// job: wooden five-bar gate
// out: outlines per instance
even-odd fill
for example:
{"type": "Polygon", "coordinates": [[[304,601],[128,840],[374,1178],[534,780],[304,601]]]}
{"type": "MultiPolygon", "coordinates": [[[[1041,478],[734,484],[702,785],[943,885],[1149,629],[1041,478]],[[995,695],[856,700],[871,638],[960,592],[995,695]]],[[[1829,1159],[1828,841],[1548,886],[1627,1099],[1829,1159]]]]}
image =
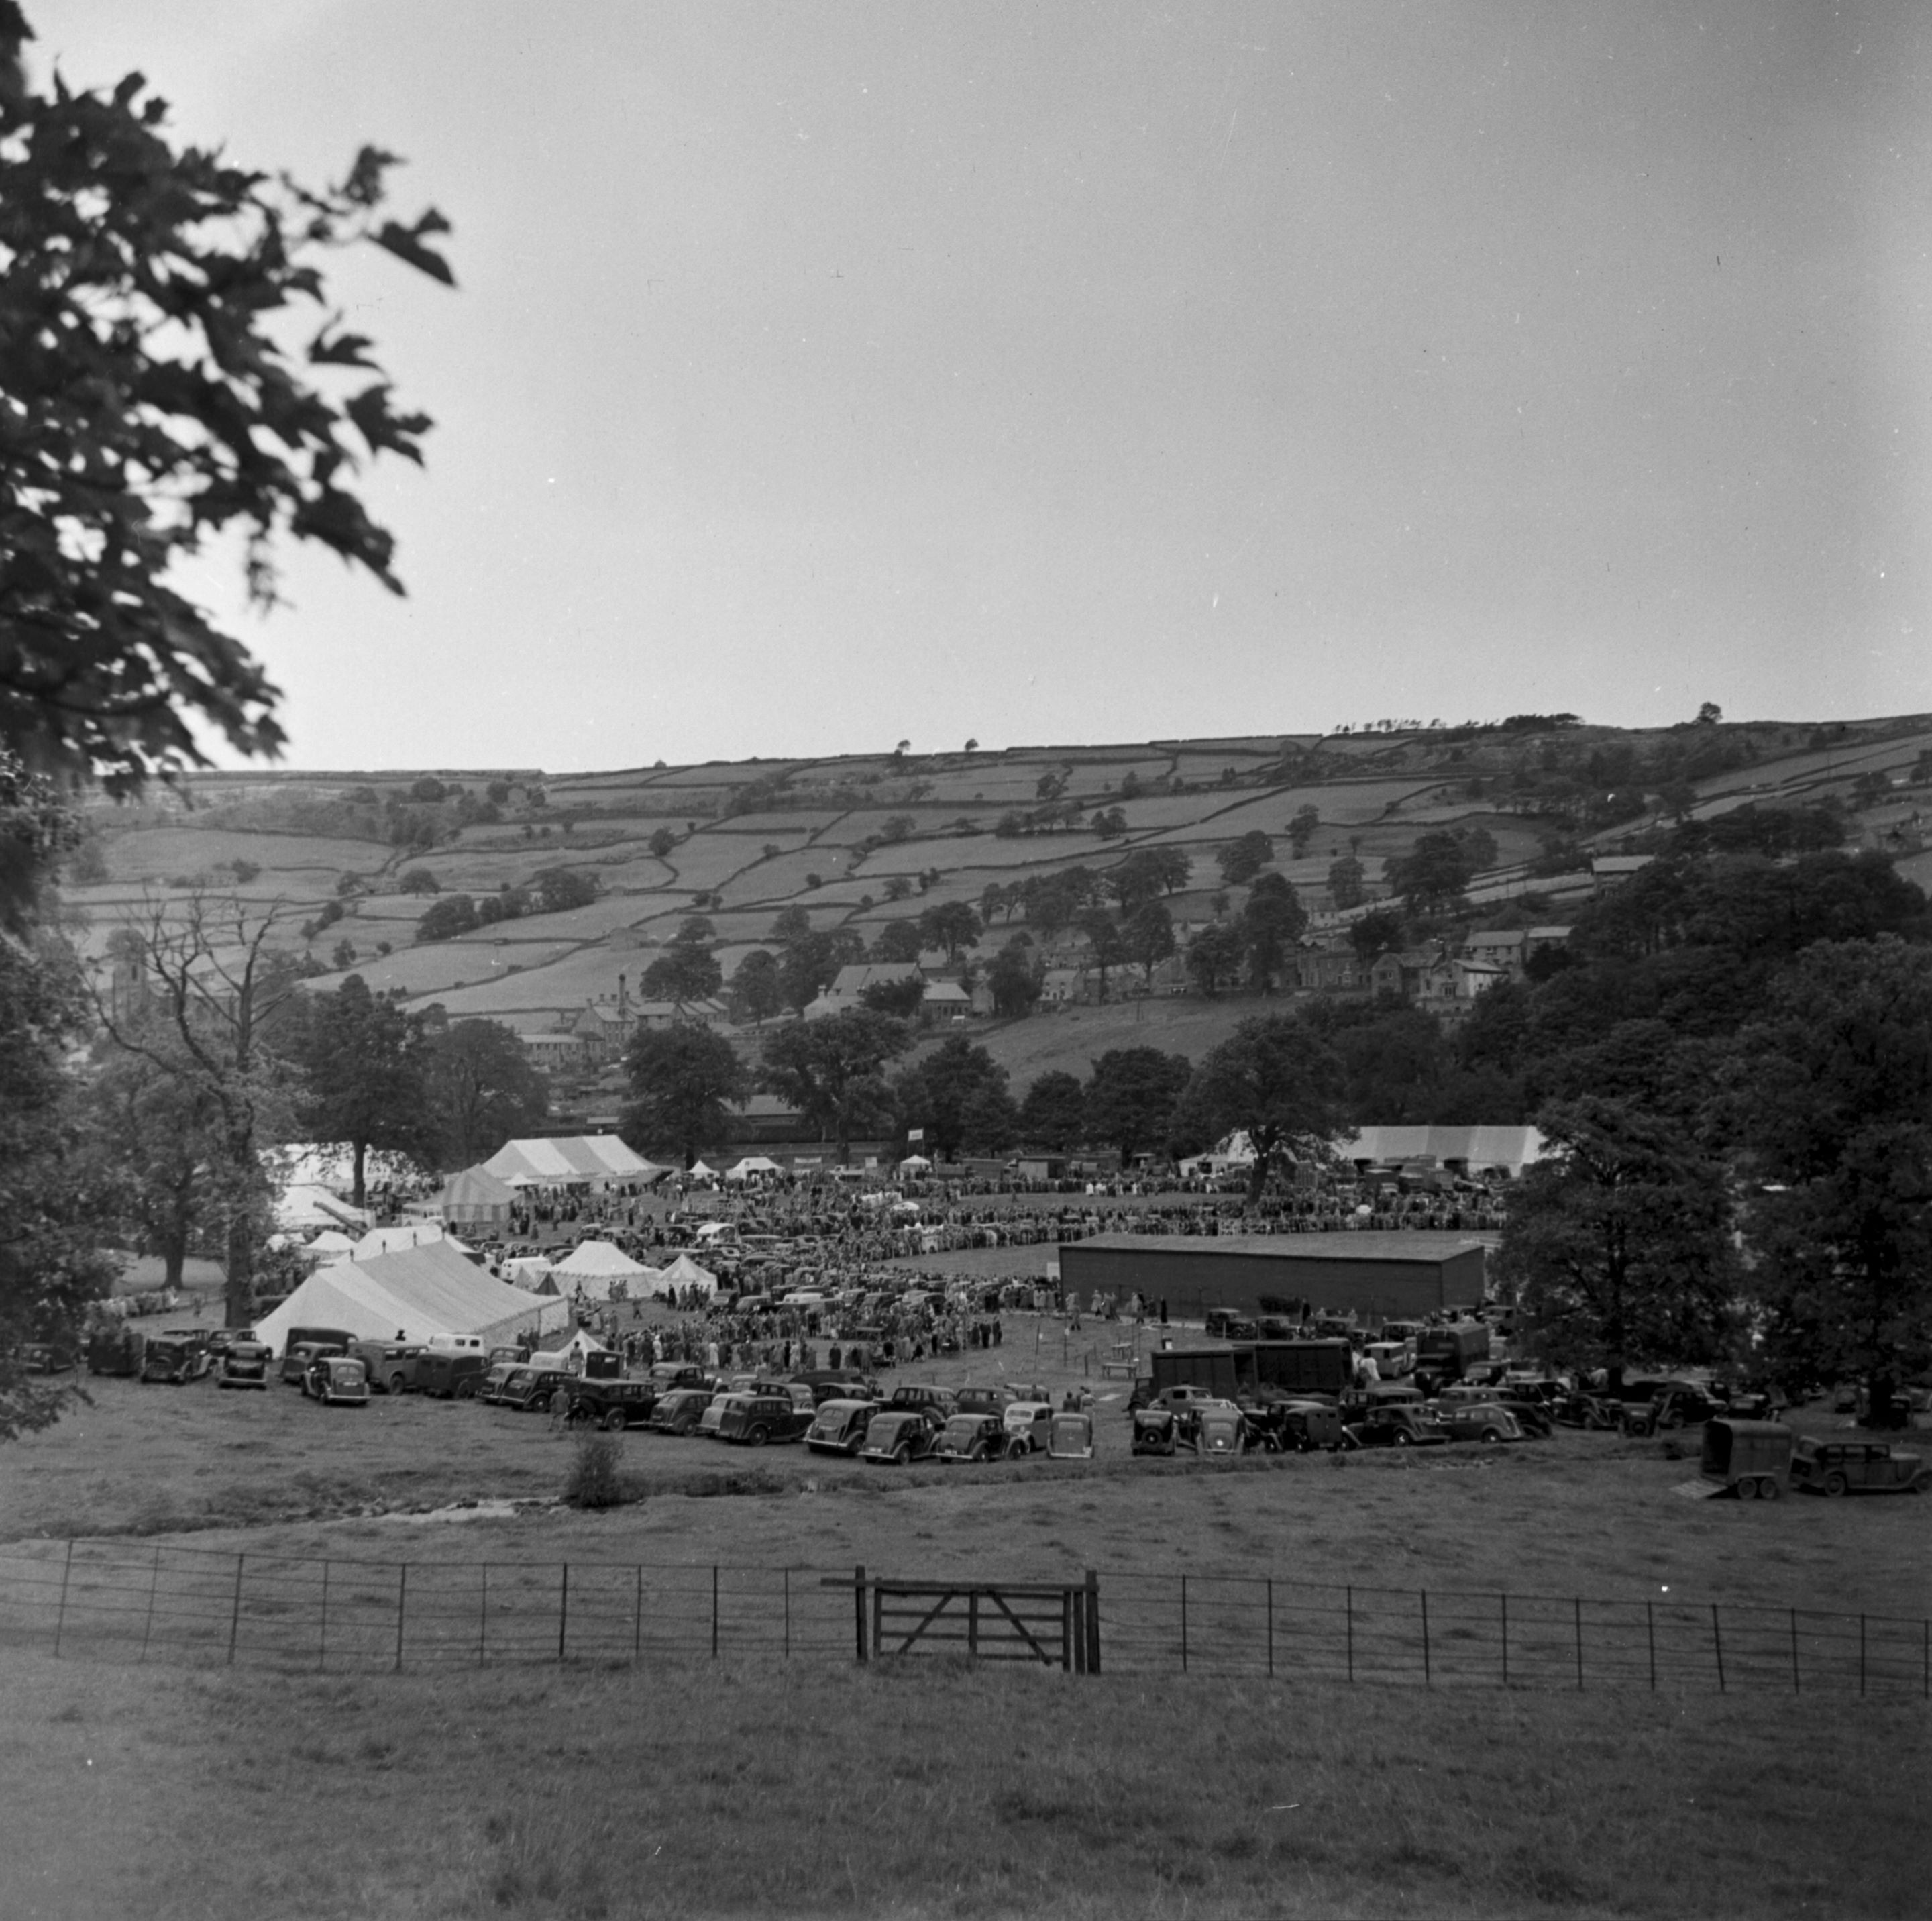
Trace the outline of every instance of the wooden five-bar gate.
{"type": "Polygon", "coordinates": [[[855,1651],[859,1662],[926,1652],[959,1653],[974,1659],[1037,1663],[1078,1674],[1097,1674],[1101,1670],[1099,1592],[1096,1575],[1090,1570],[1078,1583],[1041,1583],[908,1580],[869,1575],[861,1564],[849,1578],[830,1577],[822,1585],[850,1587],[854,1596],[855,1651]]]}

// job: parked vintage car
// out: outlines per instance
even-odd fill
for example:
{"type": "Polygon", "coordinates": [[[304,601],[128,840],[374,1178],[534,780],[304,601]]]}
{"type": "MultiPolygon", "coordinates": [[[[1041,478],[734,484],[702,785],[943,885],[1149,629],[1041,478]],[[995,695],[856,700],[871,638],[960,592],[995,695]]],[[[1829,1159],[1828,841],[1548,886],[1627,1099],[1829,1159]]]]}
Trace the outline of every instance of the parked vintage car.
{"type": "Polygon", "coordinates": [[[1064,1409],[1052,1412],[1046,1451],[1050,1460],[1091,1460],[1094,1454],[1094,1433],[1092,1415],[1084,1409],[1064,1409]]]}
{"type": "Polygon", "coordinates": [[[1823,1440],[1805,1436],[1797,1439],[1790,1463],[1790,1479],[1794,1489],[1806,1489],[1835,1496],[1855,1492],[1921,1492],[1932,1476],[1921,1455],[1876,1442],[1823,1440]]]}
{"type": "Polygon", "coordinates": [[[1438,1409],[1436,1422],[1450,1439],[1492,1444],[1525,1439],[1523,1431],[1511,1415],[1497,1404],[1491,1403],[1452,1403],[1438,1409]]]}
{"type": "Polygon", "coordinates": [[[813,1424],[814,1413],[809,1405],[802,1406],[788,1393],[777,1391],[729,1397],[718,1427],[718,1437],[724,1441],[759,1447],[771,1442],[789,1442],[800,1440],[813,1424]]]}
{"type": "Polygon", "coordinates": [[[534,1412],[564,1413],[567,1412],[568,1394],[580,1384],[579,1377],[564,1369],[525,1366],[517,1370],[497,1393],[496,1405],[521,1412],[534,1412]]]}
{"type": "Polygon", "coordinates": [[[566,1421],[574,1426],[595,1426],[614,1432],[648,1425],[658,1399],[650,1383],[646,1380],[594,1379],[578,1381],[569,1390],[566,1421]]]}
{"type": "Polygon", "coordinates": [[[317,1358],[311,1365],[303,1385],[304,1395],[327,1406],[364,1406],[370,1398],[367,1369],[363,1361],[336,1354],[317,1358]]]}
{"type": "Polygon", "coordinates": [[[1194,1415],[1192,1441],[1197,1453],[1203,1457],[1234,1457],[1246,1453],[1255,1439],[1248,1415],[1234,1403],[1223,1400],[1202,1403],[1194,1415]]]}
{"type": "Polygon", "coordinates": [[[291,1339],[284,1349],[279,1376],[283,1384],[301,1387],[305,1381],[309,1368],[319,1359],[347,1355],[347,1343],[314,1338],[291,1339]]]}
{"type": "Polygon", "coordinates": [[[955,1410],[957,1399],[952,1390],[927,1384],[907,1384],[895,1387],[886,1404],[891,1410],[929,1409],[943,1418],[955,1410]]]}
{"type": "Polygon", "coordinates": [[[695,1432],[701,1417],[713,1397],[709,1388],[678,1388],[661,1397],[648,1423],[653,1431],[688,1436],[695,1432]]]}
{"type": "Polygon", "coordinates": [[[1050,1401],[1042,1399],[1010,1401],[1004,1409],[1002,1417],[1007,1434],[1020,1440],[1028,1452],[1046,1451],[1049,1444],[1054,1410],[1050,1401]]]}
{"type": "Polygon", "coordinates": [[[142,1355],[140,1379],[143,1382],[181,1385],[200,1379],[209,1371],[210,1363],[206,1346],[206,1330],[177,1329],[147,1337],[142,1355]]]}
{"type": "Polygon", "coordinates": [[[1707,1388],[1694,1382],[1667,1382],[1659,1386],[1644,1406],[1624,1400],[1622,1423],[1625,1431],[1634,1435],[1646,1435],[1700,1424],[1727,1411],[1726,1403],[1714,1397],[1707,1388]]]}
{"type": "Polygon", "coordinates": [[[1279,1448],[1283,1451],[1346,1451],[1358,1445],[1342,1410],[1331,1402],[1315,1398],[1300,1398],[1276,1404],[1269,1410],[1275,1424],[1279,1448]]]}
{"type": "Polygon", "coordinates": [[[432,1346],[424,1350],[416,1362],[416,1387],[425,1396],[442,1398],[469,1398],[476,1396],[492,1366],[486,1354],[479,1349],[450,1349],[432,1346]]]}
{"type": "Polygon", "coordinates": [[[805,1436],[806,1446],[811,1451],[856,1457],[862,1447],[869,1424],[878,1406],[874,1400],[838,1397],[820,1402],[805,1436]]]}
{"type": "Polygon", "coordinates": [[[222,1389],[266,1389],[272,1352],[268,1345],[248,1339],[232,1342],[222,1355],[217,1371],[217,1386],[222,1389]]]}
{"type": "Polygon", "coordinates": [[[523,1364],[510,1361],[498,1361],[492,1363],[480,1377],[474,1391],[476,1398],[492,1404],[497,1402],[504,1388],[512,1378],[522,1371],[523,1364]]]}
{"type": "Polygon", "coordinates": [[[1365,1412],[1360,1418],[1348,1422],[1346,1432],[1356,1445],[1362,1448],[1429,1446],[1448,1444],[1452,1436],[1442,1426],[1417,1407],[1394,1404],[1365,1412]]]}
{"type": "Polygon", "coordinates": [[[350,1357],[362,1360],[368,1370],[371,1387],[376,1391],[398,1395],[416,1388],[420,1358],[424,1351],[419,1343],[364,1340],[352,1343],[348,1350],[350,1357]]]}
{"type": "Polygon", "coordinates": [[[958,1413],[978,1413],[1002,1415],[1013,1397],[1010,1391],[1003,1388],[983,1386],[966,1386],[957,1390],[953,1400],[953,1411],[958,1413]]]}
{"type": "Polygon", "coordinates": [[[70,1371],[79,1366],[80,1351],[67,1340],[50,1341],[30,1341],[22,1343],[19,1350],[19,1362],[24,1372],[50,1374],[70,1371]]]}
{"type": "Polygon", "coordinates": [[[929,1406],[889,1407],[875,1415],[869,1424],[860,1457],[862,1460],[903,1465],[912,1460],[928,1458],[934,1451],[945,1424],[944,1418],[929,1406]]]}
{"type": "Polygon", "coordinates": [[[1029,1451],[1024,1439],[1008,1434],[1000,1414],[969,1410],[954,1414],[946,1421],[932,1450],[934,1457],[948,1463],[972,1463],[1024,1457],[1029,1451]]]}

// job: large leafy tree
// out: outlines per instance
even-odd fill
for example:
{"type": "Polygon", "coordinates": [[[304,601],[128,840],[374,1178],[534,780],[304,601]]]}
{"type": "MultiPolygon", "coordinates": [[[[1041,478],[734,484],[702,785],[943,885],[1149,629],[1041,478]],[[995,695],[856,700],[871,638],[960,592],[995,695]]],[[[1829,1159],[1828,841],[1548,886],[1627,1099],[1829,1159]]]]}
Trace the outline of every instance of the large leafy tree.
{"type": "Polygon", "coordinates": [[[549,1104],[548,1083],[513,1031],[498,1022],[482,1019],[458,1021],[429,1036],[427,1065],[429,1094],[440,1160],[444,1166],[461,1169],[485,1159],[509,1139],[533,1135],[545,1121],[549,1104]]]}
{"type": "Polygon", "coordinates": [[[0,1440],[46,1426],[58,1418],[74,1388],[24,1373],[16,1355],[20,1341],[74,1340],[88,1302],[107,1291],[113,1274],[96,1238],[112,1212],[113,1194],[99,1187],[95,1164],[76,1151],[80,1140],[64,1056],[83,1032],[84,997],[70,950],[38,925],[41,891],[61,856],[79,842],[77,825],[50,782],[28,776],[16,758],[0,748],[0,1440]]]}
{"type": "Polygon", "coordinates": [[[1018,1130],[1018,1113],[1007,1091],[1008,1075],[982,1046],[955,1035],[896,1079],[894,1098],[902,1128],[922,1128],[926,1144],[949,1159],[962,1151],[992,1151],[1008,1145],[1018,1130]]]}
{"type": "Polygon", "coordinates": [[[784,1004],[783,982],[778,961],[769,950],[760,947],[745,955],[730,980],[728,1001],[734,1018],[740,1021],[749,1019],[756,1025],[780,1011],[784,1004]]]}
{"type": "Polygon", "coordinates": [[[1705,1364],[1724,1358],[1736,1337],[1740,1274],[1730,1190],[1723,1166],[1703,1152],[1688,1130],[1633,1101],[1594,1096],[1544,1106],[1536,1116],[1550,1152],[1526,1171],[1512,1193],[1505,1234],[1496,1265],[1498,1279],[1515,1292],[1520,1313],[1544,1357],[1561,1366],[1606,1370],[1614,1389],[1630,1366],[1705,1364]]]}
{"type": "Polygon", "coordinates": [[[1042,989],[1042,974],[1035,962],[1030,941],[1023,934],[1005,943],[987,968],[986,979],[996,1013],[1003,1016],[1020,1016],[1027,1014],[1039,1000],[1042,989]]]}
{"type": "Polygon", "coordinates": [[[0,2],[0,734],[33,767],[130,791],[152,775],[206,763],[201,740],[212,733],[248,754],[279,749],[274,689],[248,651],[179,590],[176,566],[218,536],[239,536],[250,599],[265,606],[276,599],[275,548],[285,539],[319,542],[399,593],[391,536],[367,514],[352,484],[362,461],[387,452],[419,463],[427,417],[400,410],[365,339],[329,308],[320,264],[332,251],[366,242],[447,284],[451,271],[429,242],[448,225],[434,210],[406,225],[382,216],[391,155],[365,146],[340,184],[312,190],[167,140],[165,105],[131,74],[109,94],[28,86],[20,56],[31,31],[14,0],[0,2]],[[316,315],[298,346],[286,316],[299,305],[316,315]]]}
{"type": "Polygon", "coordinates": [[[764,1077],[772,1089],[794,1103],[824,1137],[836,1141],[842,1160],[860,1130],[884,1128],[892,1115],[891,1091],[882,1073],[886,1063],[904,1051],[910,1038],[902,1023],[868,1009],[844,1009],[823,1019],[793,1024],[774,1034],[764,1050],[764,1077]]]}
{"type": "Polygon", "coordinates": [[[694,1163],[702,1145],[722,1139],[728,1123],[728,1104],[742,1100],[750,1088],[745,1066],[727,1038],[705,1027],[682,1022],[665,1028],[640,1030],[632,1040],[626,1061],[633,1097],[623,1110],[619,1130],[622,1139],[639,1151],[674,1150],[687,1167],[694,1163]]]}
{"type": "Polygon", "coordinates": [[[275,942],[281,914],[233,898],[197,893],[180,902],[151,902],[134,935],[142,963],[140,1020],[127,1020],[110,1007],[99,1010],[114,1043],[181,1081],[182,1100],[210,1103],[219,1115],[215,1171],[227,1223],[225,1237],[225,1303],[228,1325],[247,1326],[254,1318],[254,1271],[268,1230],[269,1184],[261,1154],[293,1124],[288,1056],[297,1046],[303,1020],[295,1000],[302,983],[298,964],[275,942]]]}
{"type": "Polygon", "coordinates": [[[403,1155],[428,1167],[436,1164],[439,1146],[430,1085],[430,1049],[422,1016],[406,1013],[393,1001],[373,995],[360,974],[350,974],[335,992],[314,996],[293,1054],[305,1081],[298,1122],[314,1139],[346,1145],[351,1157],[353,1205],[364,1205],[367,1156],[372,1149],[403,1155]]]}
{"type": "Polygon", "coordinates": [[[1271,993],[1275,980],[1287,966],[1294,947],[1307,925],[1307,915],[1292,885],[1279,874],[1264,873],[1256,880],[1238,923],[1251,981],[1264,994],[1271,993]]]}
{"type": "Polygon", "coordinates": [[[1343,1069],[1335,1053],[1306,1022],[1294,1015],[1256,1016],[1240,1022],[1233,1034],[1210,1052],[1196,1070],[1184,1097],[1176,1124],[1192,1136],[1211,1139],[1238,1130],[1246,1133],[1256,1155],[1248,1192],[1251,1203],[1259,1200],[1270,1166],[1278,1156],[1319,1159],[1344,1129],[1343,1069]]]}
{"type": "Polygon", "coordinates": [[[1732,1111],[1744,1164],[1759,1181],[1748,1220],[1774,1356],[1790,1369],[1807,1367],[1865,1379],[1875,1422],[1898,1418],[1897,1385],[1932,1361],[1932,947],[1884,939],[1816,944],[1774,984],[1763,1014],[1739,1037],[1740,1083],[1732,1111]]]}
{"type": "Polygon", "coordinates": [[[640,983],[643,993],[649,998],[680,1002],[704,1000],[716,995],[722,983],[722,968],[713,954],[701,944],[680,939],[673,942],[644,972],[640,983]]]}
{"type": "Polygon", "coordinates": [[[1078,1076],[1064,1070],[1050,1070],[1040,1075],[1028,1088],[1020,1107],[1019,1121],[1024,1142],[1061,1152],[1084,1139],[1085,1091],[1078,1076]]]}
{"type": "Polygon", "coordinates": [[[1193,1073],[1192,1064],[1185,1056],[1167,1054],[1149,1046],[1108,1051],[1097,1059],[1084,1095],[1084,1128],[1087,1139],[1114,1145],[1124,1159],[1167,1142],[1178,1103],[1193,1073]]]}

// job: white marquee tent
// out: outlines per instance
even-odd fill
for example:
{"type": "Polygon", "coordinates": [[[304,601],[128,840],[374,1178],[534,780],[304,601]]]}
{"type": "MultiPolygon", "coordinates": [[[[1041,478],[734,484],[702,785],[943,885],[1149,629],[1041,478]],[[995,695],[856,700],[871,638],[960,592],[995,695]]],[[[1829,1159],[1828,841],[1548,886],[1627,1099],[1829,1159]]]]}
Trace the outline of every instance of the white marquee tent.
{"type": "Polygon", "coordinates": [[[588,1298],[603,1300],[611,1298],[614,1283],[622,1283],[627,1296],[634,1298],[658,1285],[661,1278],[658,1271],[635,1261],[610,1242],[592,1240],[580,1243],[566,1259],[550,1268],[550,1277],[560,1293],[567,1295],[580,1292],[588,1298]]]}
{"type": "Polygon", "coordinates": [[[763,1156],[748,1156],[742,1158],[725,1172],[724,1178],[728,1181],[738,1181],[746,1180],[754,1175],[779,1173],[782,1171],[776,1162],[763,1156]]]}
{"type": "Polygon", "coordinates": [[[507,1286],[478,1268],[448,1242],[436,1242],[322,1268],[302,1283],[285,1301],[256,1324],[256,1336],[280,1353],[292,1327],[338,1327],[362,1337],[425,1342],[437,1333],[479,1334],[488,1343],[507,1343],[521,1331],[547,1332],[571,1325],[568,1304],[507,1286]]]}
{"type": "Polygon", "coordinates": [[[670,1170],[638,1155],[615,1134],[512,1140],[482,1165],[484,1170],[513,1189],[585,1187],[597,1189],[653,1181],[670,1170]]]}
{"type": "Polygon", "coordinates": [[[515,1193],[511,1187],[482,1166],[472,1166],[452,1175],[430,1205],[445,1223],[468,1226],[501,1227],[507,1226],[515,1193]]]}

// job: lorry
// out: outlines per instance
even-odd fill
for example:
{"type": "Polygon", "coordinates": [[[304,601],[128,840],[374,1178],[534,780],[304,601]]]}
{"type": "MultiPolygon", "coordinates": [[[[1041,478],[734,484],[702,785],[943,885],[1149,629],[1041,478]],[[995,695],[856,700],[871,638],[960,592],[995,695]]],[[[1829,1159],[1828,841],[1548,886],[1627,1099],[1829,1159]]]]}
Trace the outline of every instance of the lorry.
{"type": "MultiPolygon", "coordinates": [[[[1171,1387],[1191,1386],[1210,1396],[1232,1400],[1252,1388],[1255,1380],[1253,1352],[1252,1346],[1165,1347],[1155,1349],[1149,1357],[1151,1368],[1150,1396],[1156,1398],[1171,1387]]],[[[1145,1404],[1138,1392],[1134,1399],[1145,1404]]]]}
{"type": "Polygon", "coordinates": [[[1353,1383],[1355,1362],[1351,1343],[1344,1338],[1257,1341],[1252,1348],[1255,1385],[1297,1397],[1338,1397],[1353,1383]]]}
{"type": "Polygon", "coordinates": [[[1490,1360],[1490,1330],[1486,1323],[1472,1320],[1424,1328],[1416,1337],[1415,1373],[1427,1376],[1437,1385],[1460,1379],[1474,1367],[1490,1360]]]}

